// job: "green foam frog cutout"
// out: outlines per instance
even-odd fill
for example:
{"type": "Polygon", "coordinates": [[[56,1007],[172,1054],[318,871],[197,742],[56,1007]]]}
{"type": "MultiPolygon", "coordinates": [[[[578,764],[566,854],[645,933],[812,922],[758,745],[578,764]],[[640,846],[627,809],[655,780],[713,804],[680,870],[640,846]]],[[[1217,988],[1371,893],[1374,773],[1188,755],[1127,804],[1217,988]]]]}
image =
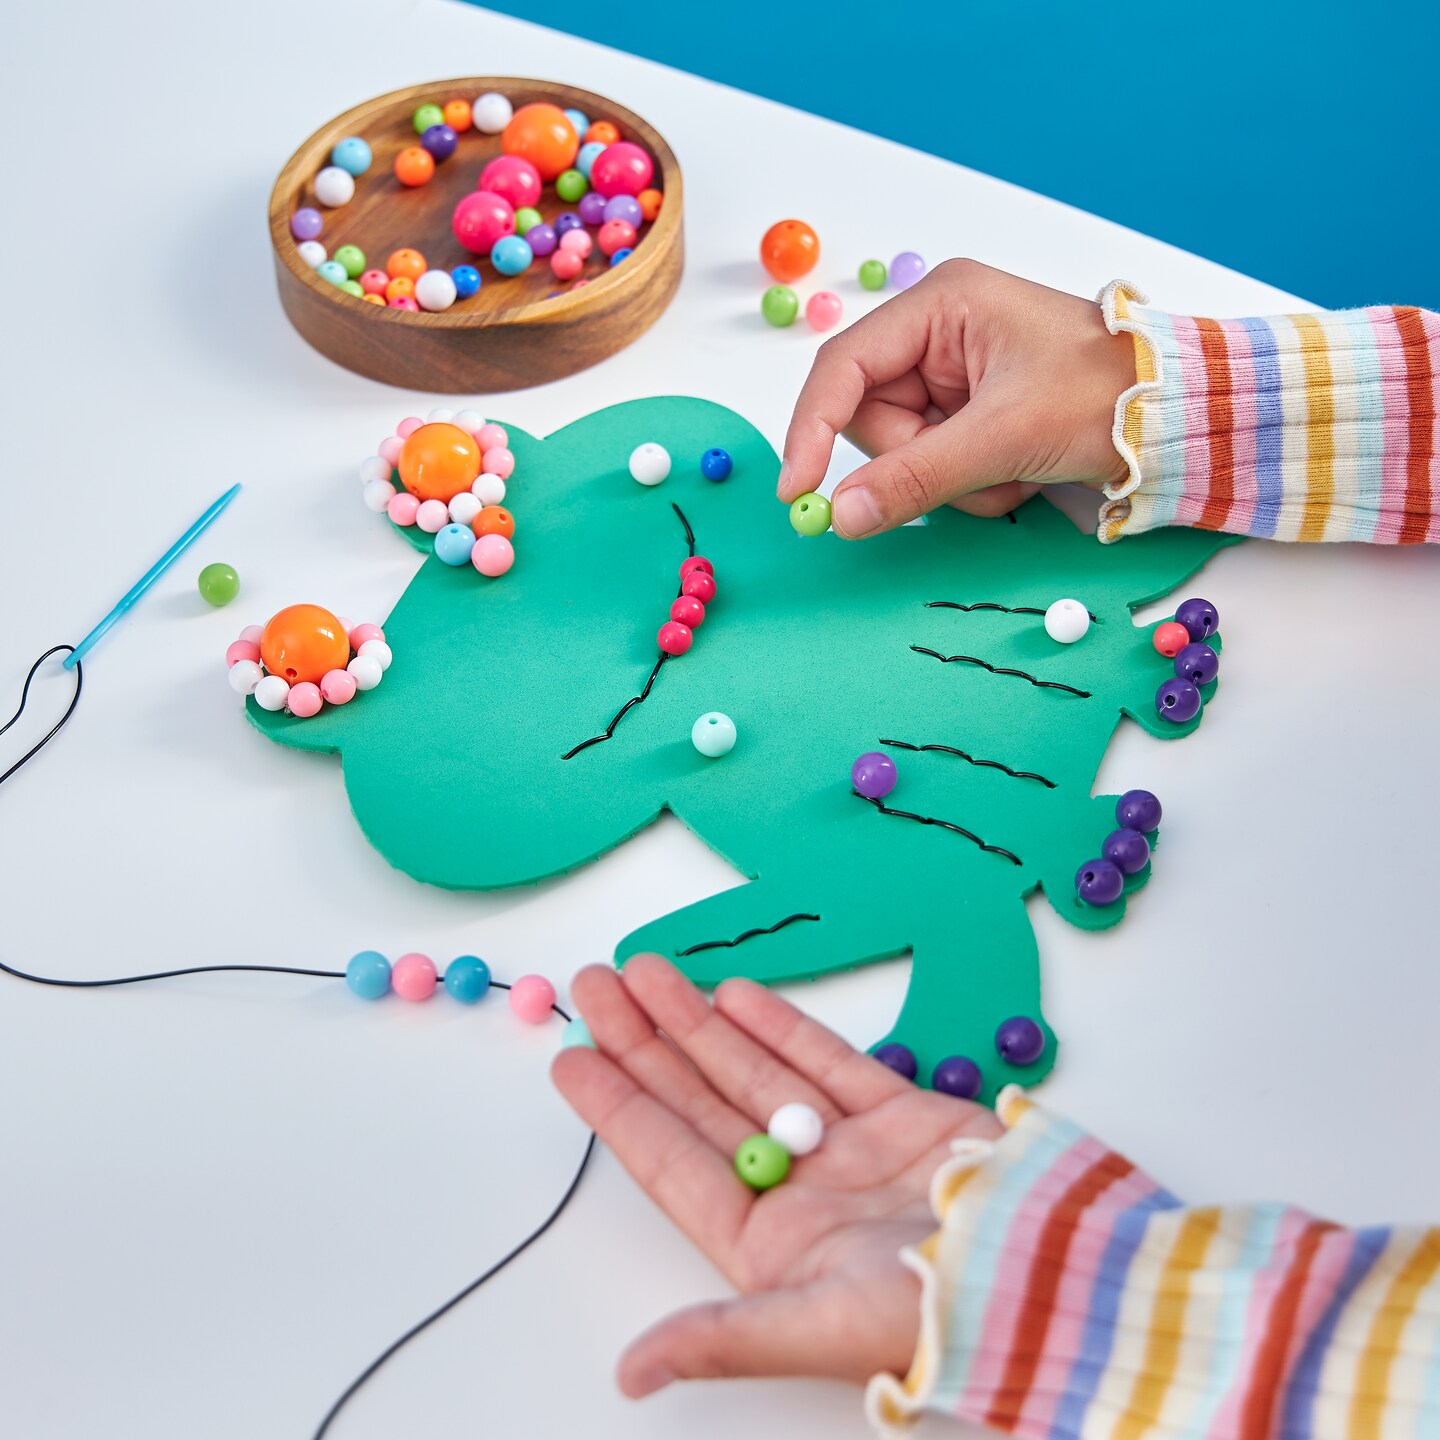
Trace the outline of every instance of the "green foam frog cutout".
{"type": "MultiPolygon", "coordinates": [[[[913,952],[910,987],[890,1035],[916,1053],[922,1084],[941,1058],[967,1054],[982,1067],[986,1099],[1011,1080],[1036,1081],[1054,1064],[1055,1038],[1040,1013],[1038,950],[1022,899],[1039,885],[1065,920],[1095,930],[1120,920],[1127,900],[1093,909],[1077,899],[1072,877],[1114,827],[1115,796],[1090,796],[1094,774],[1122,713],[1163,739],[1194,729],[1157,718],[1152,697],[1172,669],[1130,611],[1173,590],[1226,540],[1191,530],[1159,531],[1104,548],[1040,498],[1008,520],[975,519],[951,510],[860,544],[796,536],[773,495],[779,461],[765,438],[735,412],[697,399],[662,397],[595,412],[541,441],[511,427],[516,564],[496,581],[438,560],[425,533],[399,531],[429,555],[383,626],[395,660],[379,687],[305,721],[247,704],[250,720],[278,743],[341,755],[349,799],[364,834],[392,864],[429,885],[489,890],[535,882],[581,866],[670,811],[749,881],[655,920],[618,942],[614,959],[658,950],[707,987],[735,974],[780,983],[913,952]],[[643,701],[614,716],[646,687],[689,543],[713,564],[718,591],[688,653],[662,662],[643,701]],[[1044,1057],[1021,1070],[996,1055],[995,1028],[1015,1014],[1035,1017],[1048,1037],[1044,1057]],[[851,762],[873,749],[893,755],[900,780],[881,808],[851,791],[851,762]],[[1059,597],[1076,597],[1098,618],[1077,644],[1052,642],[1036,613],[1059,597]],[[740,738],[728,756],[705,758],[689,739],[694,720],[712,710],[731,716],[740,738]],[[644,440],[664,445],[675,461],[668,480],[647,488],[629,478],[628,454],[644,440]],[[698,460],[712,446],[731,452],[735,470],[724,483],[703,478],[698,460]]],[[[1148,881],[1149,868],[1127,881],[1127,893],[1148,881]]]]}

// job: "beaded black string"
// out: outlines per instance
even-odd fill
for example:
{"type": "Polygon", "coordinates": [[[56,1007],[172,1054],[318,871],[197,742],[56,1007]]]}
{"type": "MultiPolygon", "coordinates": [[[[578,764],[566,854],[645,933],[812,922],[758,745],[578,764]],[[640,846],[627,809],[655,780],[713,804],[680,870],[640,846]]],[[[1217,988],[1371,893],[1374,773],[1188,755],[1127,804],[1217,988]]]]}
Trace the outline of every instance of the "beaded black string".
{"type": "MultiPolygon", "coordinates": [[[[83,685],[83,666],[77,662],[73,669],[75,684],[69,704],[55,725],[29,750],[0,775],[0,784],[9,779],[53,739],[70,719],[78,705],[83,685]]],[[[35,660],[26,675],[18,708],[9,720],[0,726],[0,735],[4,735],[20,719],[27,706],[32,682],[41,665],[55,655],[73,653],[75,646],[67,644],[52,647],[35,660]]]]}

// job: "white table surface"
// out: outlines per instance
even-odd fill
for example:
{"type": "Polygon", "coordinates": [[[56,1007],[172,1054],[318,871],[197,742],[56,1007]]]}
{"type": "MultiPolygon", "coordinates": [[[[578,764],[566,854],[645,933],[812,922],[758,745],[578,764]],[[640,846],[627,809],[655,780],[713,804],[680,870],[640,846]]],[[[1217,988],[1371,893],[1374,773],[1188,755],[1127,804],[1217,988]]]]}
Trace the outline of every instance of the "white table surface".
{"type": "MultiPolygon", "coordinates": [[[[301,136],[359,98],[427,78],[485,72],[554,76],[612,94],[656,122],[686,167],[688,268],[677,300],[653,331],[603,366],[545,388],[476,403],[540,434],[604,404],[671,390],[712,397],[751,417],[777,444],[816,338],[762,325],[755,245],[771,220],[799,213],[824,237],[821,272],[854,312],[871,302],[849,277],[868,254],[967,254],[1081,293],[1124,273],[1169,308],[1224,314],[1273,311],[1293,298],[1160,243],[941,161],[585,42],[439,0],[217,5],[73,2],[15,10],[5,51],[12,223],[5,227],[4,502],[0,527],[0,695],[10,697],[41,648],[80,636],[194,513],[234,480],[247,486],[231,513],[93,655],[79,714],[50,752],[0,790],[0,953],[9,962],[75,977],[229,960],[340,966],[356,948],[486,954],[501,977],[540,968],[561,983],[642,920],[736,882],[736,875],[668,820],[566,881],[493,897],[432,893],[389,869],[353,825],[336,763],[272,746],[243,722],[219,659],[238,627],[307,596],[354,616],[384,616],[418,563],[359,506],[353,467],[401,417],[438,403],[360,380],[310,352],[286,324],[275,297],[264,217],[270,181],[301,136]],[[213,558],[239,567],[243,597],[219,613],[197,600],[194,574],[213,558]]],[[[129,990],[79,993],[0,985],[0,1392],[4,1433],[31,1440],[303,1440],[349,1378],[383,1345],[529,1230],[563,1190],[585,1138],[544,1077],[556,1033],[520,1027],[503,1007],[359,1007],[333,982],[224,975],[129,990]]],[[[1096,784],[1153,787],[1167,806],[1165,863],[1118,931],[1087,936],[1035,903],[1049,1014],[1066,1046],[1043,1098],[1086,1121],[1189,1197],[1293,1199],[1347,1221],[1440,1219],[1433,1034],[1440,1006],[1434,907],[1437,554],[1249,545],[1220,555],[1199,586],[1225,615],[1223,695],[1193,739],[1166,746],[1124,727],[1096,784]]],[[[389,1366],[332,1432],[337,1439],[495,1435],[842,1439],[865,1434],[855,1391],[813,1382],[693,1385],[632,1406],[610,1379],[623,1340],[674,1306],[726,1291],[720,1279],[602,1152],[568,1216],[528,1255],[389,1366]]],[[[906,979],[897,961],[800,989],[801,1000],[860,1044],[887,1029],[906,979]]],[[[47,679],[36,700],[54,714],[62,687],[47,679]]]]}

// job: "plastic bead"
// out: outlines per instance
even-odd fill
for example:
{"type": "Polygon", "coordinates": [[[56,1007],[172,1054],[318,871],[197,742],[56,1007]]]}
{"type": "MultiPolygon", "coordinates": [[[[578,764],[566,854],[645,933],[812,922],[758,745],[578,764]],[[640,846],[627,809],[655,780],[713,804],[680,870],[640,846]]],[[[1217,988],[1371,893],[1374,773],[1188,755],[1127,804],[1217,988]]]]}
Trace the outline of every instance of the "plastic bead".
{"type": "Polygon", "coordinates": [[[760,257],[766,271],[783,286],[800,279],[814,269],[820,254],[820,243],[815,231],[806,223],[792,219],[777,222],[766,231],[760,246],[760,257]]]}
{"type": "Polygon", "coordinates": [[[540,211],[530,206],[518,206],[515,215],[516,233],[522,237],[526,236],[530,230],[544,222],[540,211]]]}
{"type": "Polygon", "coordinates": [[[563,251],[570,251],[580,256],[582,260],[589,257],[594,247],[594,242],[588,231],[582,229],[568,230],[559,238],[559,249],[563,251]]]}
{"type": "Polygon", "coordinates": [[[475,191],[463,197],[454,208],[451,224],[454,236],[464,248],[475,254],[490,255],[497,241],[515,232],[514,209],[508,201],[493,192],[475,191]]]}
{"type": "Polygon", "coordinates": [[[298,253],[303,262],[312,270],[317,269],[319,265],[325,262],[327,255],[324,245],[316,241],[305,241],[298,246],[298,253]]]}
{"type": "Polygon", "coordinates": [[[370,168],[373,158],[371,148],[363,138],[355,136],[342,139],[331,150],[330,161],[331,165],[341,168],[353,176],[357,177],[363,174],[370,168]]]}
{"type": "Polygon", "coordinates": [[[628,461],[629,473],[634,480],[647,487],[657,485],[668,477],[671,467],[671,457],[664,447],[654,442],[646,442],[633,449],[628,461]]]}
{"type": "Polygon", "coordinates": [[[472,125],[472,108],[470,103],[462,98],[448,101],[442,108],[443,121],[459,134],[468,131],[472,125]]]}
{"type": "Polygon", "coordinates": [[[491,263],[500,274],[510,276],[521,274],[529,267],[533,260],[533,253],[527,242],[518,235],[507,235],[498,240],[492,248],[490,255],[491,263]]]}
{"type": "Polygon", "coordinates": [[[241,630],[238,639],[245,642],[252,643],[258,647],[263,636],[263,627],[256,625],[248,625],[241,630]]]}
{"type": "Polygon", "coordinates": [[[319,264],[316,268],[316,273],[319,277],[336,286],[344,284],[349,278],[344,266],[334,260],[328,260],[319,264]]]}
{"type": "Polygon", "coordinates": [[[573,108],[566,108],[563,113],[570,122],[577,135],[577,139],[585,134],[590,124],[589,118],[583,112],[573,108]]]}
{"type": "MultiPolygon", "coordinates": [[[[535,207],[540,201],[543,191],[541,176],[533,163],[520,155],[502,154],[489,162],[481,172],[476,189],[500,195],[516,210],[535,207]]],[[[519,217],[517,213],[516,220],[519,229],[519,217]]]]}
{"type": "Polygon", "coordinates": [[[363,300],[367,298],[358,281],[348,278],[338,284],[337,288],[354,297],[363,300]]]}
{"type": "Polygon", "coordinates": [[[821,1143],[824,1133],[824,1123],[820,1114],[814,1107],[802,1102],[788,1102],[778,1108],[770,1118],[767,1128],[768,1137],[783,1147],[792,1157],[801,1157],[812,1153],[821,1143]]]}
{"type": "Polygon", "coordinates": [[[397,467],[406,490],[420,499],[447,502],[459,493],[470,489],[481,470],[481,448],[475,437],[454,423],[422,424],[404,439],[397,467]]]}
{"type": "Polygon", "coordinates": [[[475,439],[482,452],[508,447],[509,441],[508,432],[500,425],[493,422],[483,424],[475,433],[475,439]]]}
{"type": "Polygon", "coordinates": [[[243,696],[252,695],[265,675],[258,661],[242,658],[230,664],[228,678],[230,686],[235,692],[243,696]]]}
{"type": "Polygon", "coordinates": [[[481,413],[469,407],[458,412],[453,418],[454,423],[477,438],[478,445],[478,433],[486,423],[481,413]]]}
{"type": "Polygon", "coordinates": [[[689,627],[675,621],[667,621],[660,628],[657,635],[657,642],[661,651],[666,655],[677,656],[686,653],[693,643],[693,633],[689,627]]]}
{"type": "Polygon", "coordinates": [[[470,265],[456,266],[450,273],[457,297],[462,299],[471,297],[481,289],[482,278],[478,269],[470,265]]]}
{"type": "Polygon", "coordinates": [[[417,497],[406,492],[399,492],[392,497],[386,508],[388,518],[396,525],[407,528],[415,524],[420,502],[417,497]]]}
{"type": "Polygon", "coordinates": [[[221,607],[230,603],[239,594],[240,584],[237,572],[227,564],[217,562],[205,566],[198,575],[197,586],[202,599],[212,606],[221,607]]]}
{"type": "Polygon", "coordinates": [[[1185,627],[1191,642],[1203,641],[1218,631],[1218,612],[1210,602],[1197,597],[1186,600],[1177,608],[1174,621],[1185,627]]]}
{"type": "Polygon", "coordinates": [[[368,691],[378,687],[383,677],[383,670],[378,660],[373,657],[358,655],[350,660],[346,668],[359,691],[368,691]]]}
{"type": "Polygon", "coordinates": [[[1124,876],[1119,866],[1110,860],[1101,858],[1087,862],[1077,871],[1075,879],[1076,892],[1082,901],[1094,906],[1106,906],[1119,899],[1124,889],[1124,876]]]}
{"type": "Polygon", "coordinates": [[[914,1054],[909,1048],[897,1042],[888,1042],[877,1047],[872,1053],[872,1057],[906,1079],[914,1081],[918,1073],[918,1063],[914,1054]]]}
{"type": "Polygon", "coordinates": [[[605,146],[597,142],[591,141],[582,144],[577,153],[575,168],[589,181],[592,166],[595,159],[604,150],[605,146]]]}
{"type": "Polygon", "coordinates": [[[968,1057],[952,1056],[940,1061],[932,1073],[932,1085],[935,1091],[965,1100],[977,1100],[983,1087],[983,1077],[978,1065],[968,1057]]]}
{"type": "Polygon", "coordinates": [[[504,96],[496,92],[485,92],[472,103],[472,122],[476,130],[485,134],[499,134],[503,132],[513,116],[513,111],[510,101],[504,96]]]}
{"type": "Polygon", "coordinates": [[[384,956],[375,951],[362,951],[353,956],[346,966],[346,983],[351,992],[362,999],[372,1000],[381,998],[388,993],[391,983],[391,966],[384,956]]]}
{"type": "Polygon", "coordinates": [[[576,209],[582,222],[588,226],[600,226],[604,221],[604,207],[606,203],[606,196],[596,191],[592,191],[581,197],[576,209]]]}
{"type": "Polygon", "coordinates": [[[259,707],[270,712],[278,712],[284,709],[289,695],[289,684],[282,678],[273,674],[266,676],[258,682],[253,691],[254,699],[259,707]]]}
{"type": "Polygon", "coordinates": [[[623,247],[613,252],[610,258],[609,262],[611,269],[622,263],[633,254],[633,248],[629,247],[623,247]]]}
{"type": "Polygon", "coordinates": [[[1219,656],[1210,646],[1201,642],[1191,642],[1182,648],[1175,658],[1175,671],[1177,676],[1186,679],[1199,686],[1211,683],[1218,677],[1219,656]]]}
{"type": "Polygon", "coordinates": [[[812,295],[806,304],[805,313],[807,322],[816,332],[824,332],[834,327],[841,319],[843,307],[839,297],[829,291],[820,291],[812,295]]]}
{"type": "Polygon", "coordinates": [[[338,669],[327,672],[320,682],[321,695],[328,704],[341,705],[348,703],[354,697],[357,688],[353,677],[345,670],[338,669]]]}
{"type": "Polygon", "coordinates": [[[338,166],[327,166],[318,173],[314,181],[314,190],[317,201],[326,207],[337,208],[349,203],[355,192],[355,183],[353,175],[338,166]]]}
{"type": "Polygon", "coordinates": [[[287,702],[290,712],[298,718],[309,718],[320,712],[323,702],[322,692],[316,684],[309,682],[302,682],[290,687],[287,702]]]}
{"type": "Polygon", "coordinates": [[[338,619],[323,607],[301,603],[281,609],[264,627],[260,647],[265,667],[272,677],[280,677],[289,684],[305,681],[318,682],[328,670],[344,666],[349,656],[348,638],[338,619]]]}
{"type": "Polygon", "coordinates": [[[361,298],[364,303],[375,305],[383,308],[387,306],[387,303],[382,295],[378,294],[362,292],[361,298]]]}
{"type": "Polygon", "coordinates": [[[583,1018],[576,1016],[569,1021],[562,1032],[561,1049],[578,1048],[596,1048],[589,1028],[583,1018]]]}
{"type": "MultiPolygon", "coordinates": [[[[407,276],[400,276],[391,279],[387,285],[384,293],[387,301],[392,303],[396,300],[402,298],[413,300],[415,281],[407,276]]],[[[383,443],[379,449],[382,456],[387,452],[383,443]]],[[[398,461],[398,449],[397,447],[396,457],[398,461]]],[[[399,437],[391,437],[398,441],[399,437]]]]}
{"type": "Polygon", "coordinates": [[[317,209],[308,206],[298,208],[291,216],[290,227],[293,238],[298,242],[316,241],[323,230],[323,217],[317,209]]]}
{"type": "Polygon", "coordinates": [[[644,219],[641,204],[635,196],[627,194],[617,194],[606,201],[601,219],[606,223],[617,220],[625,222],[637,231],[644,219]]]}
{"type": "Polygon", "coordinates": [[[530,245],[533,255],[537,257],[547,257],[555,252],[559,239],[554,228],[550,224],[542,222],[530,227],[525,233],[526,242],[530,245]]]}
{"type": "Polygon", "coordinates": [[[429,153],[434,161],[438,163],[444,161],[454,154],[458,144],[458,136],[452,127],[442,122],[426,128],[421,137],[421,147],[429,153]]]}
{"type": "Polygon", "coordinates": [[[436,988],[437,972],[434,962],[427,956],[417,953],[410,953],[397,958],[391,973],[391,987],[400,998],[413,1002],[420,1002],[430,998],[436,988]]]}
{"type": "Polygon", "coordinates": [[[701,473],[706,479],[717,482],[726,480],[733,471],[733,461],[728,452],[719,448],[712,448],[702,455],[700,463],[701,473]]]}
{"type": "Polygon", "coordinates": [[[784,328],[792,325],[799,311],[799,300],[794,291],[783,285],[775,285],[766,290],[762,296],[761,311],[764,318],[769,324],[777,328],[784,328]]]}
{"type": "Polygon", "coordinates": [[[1116,822],[1120,827],[1134,829],[1146,834],[1156,831],[1161,821],[1163,812],[1160,800],[1151,792],[1141,789],[1132,789],[1122,795],[1116,805],[1116,822]]]}
{"type": "Polygon", "coordinates": [[[698,597],[682,594],[671,603],[669,614],[671,619],[689,627],[693,630],[703,623],[705,616],[705,605],[698,597]]]}
{"type": "Polygon", "coordinates": [[[688,577],[694,571],[698,570],[713,576],[714,568],[711,562],[704,556],[694,555],[686,558],[679,567],[679,575],[682,581],[688,577]]]}
{"type": "Polygon", "coordinates": [[[1102,857],[1114,865],[1125,875],[1133,875],[1143,870],[1150,857],[1150,846],[1146,836],[1136,829],[1122,828],[1109,833],[1102,845],[1102,857]]]}
{"type": "Polygon", "coordinates": [[[475,569],[488,577],[495,578],[508,572],[514,562],[514,551],[511,542],[502,535],[488,534],[476,539],[471,554],[471,562],[475,569]]]}
{"type": "Polygon", "coordinates": [[[1181,649],[1190,642],[1189,633],[1184,626],[1174,621],[1167,621],[1157,626],[1153,634],[1153,644],[1158,653],[1172,659],[1176,657],[1181,649]]]}
{"type": "Polygon", "coordinates": [[[907,289],[921,279],[926,273],[926,265],[922,257],[913,252],[902,252],[894,257],[889,268],[889,280],[897,290],[907,289]]]}
{"type": "Polygon", "coordinates": [[[421,503],[416,514],[416,525],[424,532],[434,535],[448,523],[448,508],[445,500],[429,499],[421,503]]]}
{"type": "Polygon", "coordinates": [[[503,130],[502,148],[506,154],[520,156],[531,161],[544,181],[552,181],[573,164],[581,141],[561,108],[546,102],[535,102],[519,107],[503,130]]]}
{"type": "Polygon", "coordinates": [[[497,534],[508,540],[513,539],[515,528],[514,518],[509,511],[498,505],[482,507],[475,516],[471,526],[474,539],[489,534],[497,534]]]}
{"type": "Polygon", "coordinates": [[[866,291],[878,291],[884,288],[888,277],[887,267],[877,259],[868,259],[861,264],[858,274],[859,283],[866,291]]]}
{"type": "Polygon", "coordinates": [[[450,408],[443,406],[438,406],[431,409],[426,415],[426,423],[451,423],[455,421],[455,412],[450,408]]]}
{"type": "Polygon", "coordinates": [[[391,253],[386,262],[386,273],[393,279],[406,279],[412,282],[416,280],[430,268],[423,254],[417,250],[408,247],[399,249],[391,253]]]}
{"type": "Polygon", "coordinates": [[[622,195],[635,196],[649,186],[654,174],[654,164],[649,154],[639,145],[629,141],[617,141],[610,144],[592,162],[589,180],[594,190],[607,197],[622,195]]]}
{"type": "Polygon", "coordinates": [[[369,269],[359,276],[362,289],[367,295],[376,295],[383,298],[389,283],[389,277],[382,269],[369,269]]]}
{"type": "Polygon", "coordinates": [[[790,521],[793,528],[801,535],[811,537],[820,535],[829,529],[831,521],[831,505],[827,499],[814,492],[809,492],[798,497],[790,506],[790,521]]]}
{"type": "Polygon", "coordinates": [[[515,465],[513,453],[504,445],[484,447],[482,441],[482,472],[498,476],[501,480],[508,480],[513,473],[515,465]]]}
{"type": "Polygon", "coordinates": [[[382,627],[370,622],[366,622],[353,626],[348,633],[348,640],[352,649],[357,653],[364,644],[371,640],[385,640],[385,635],[382,627]]]}
{"type": "Polygon", "coordinates": [[[497,505],[503,502],[506,494],[506,486],[502,477],[483,471],[471,487],[472,496],[479,501],[482,507],[488,505],[497,505]]]}
{"type": "Polygon", "coordinates": [[[602,147],[618,142],[620,138],[620,133],[618,129],[611,121],[598,121],[591,124],[583,138],[589,142],[599,143],[602,147]]]}
{"type": "Polygon", "coordinates": [[[472,492],[466,491],[454,496],[448,504],[448,511],[451,522],[468,528],[483,507],[472,492]]]}
{"type": "Polygon", "coordinates": [[[562,238],[568,232],[575,229],[583,228],[584,223],[576,213],[569,211],[561,213],[556,219],[553,227],[558,237],[562,238]]]}
{"type": "Polygon", "coordinates": [[[1044,623],[1047,634],[1058,643],[1071,644],[1083,638],[1088,631],[1090,623],[1088,610],[1075,599],[1062,599],[1054,602],[1045,610],[1044,623]]]}
{"type": "Polygon", "coordinates": [[[700,754],[709,758],[718,758],[728,754],[735,746],[737,734],[734,722],[727,716],[719,712],[708,712],[697,719],[692,727],[691,738],[693,746],[700,754]]]}
{"type": "Polygon", "coordinates": [[[604,256],[612,256],[620,249],[633,247],[636,242],[637,236],[634,226],[623,220],[606,220],[600,227],[596,240],[598,247],[604,256]]]}
{"type": "Polygon", "coordinates": [[[474,1004],[485,998],[490,988],[491,974],[488,964],[478,957],[469,955],[458,957],[449,964],[444,973],[444,987],[452,998],[464,1004],[474,1004]]]}
{"type": "Polygon", "coordinates": [[[1186,723],[1201,711],[1202,697],[1198,688],[1190,680],[1175,678],[1164,683],[1156,693],[1156,710],[1161,717],[1175,723],[1186,723]]]}
{"type": "Polygon", "coordinates": [[[386,302],[388,308],[394,308],[416,313],[420,313],[420,307],[413,297],[408,295],[397,295],[386,302]]]}
{"type": "Polygon", "coordinates": [[[642,219],[647,222],[653,222],[658,216],[663,205],[663,195],[660,190],[653,188],[645,188],[635,197],[641,208],[642,219]]]}
{"type": "Polygon", "coordinates": [[[753,1189],[762,1192],[780,1183],[786,1178],[790,1167],[790,1154],[782,1145],[766,1134],[755,1134],[742,1141],[735,1152],[734,1167],[738,1177],[753,1189]]]}
{"type": "Polygon", "coordinates": [[[882,752],[865,752],[852,763],[851,781],[854,791],[868,799],[881,799],[892,792],[898,782],[898,770],[892,757],[882,752]]]}
{"type": "Polygon", "coordinates": [[[571,168],[562,172],[555,180],[555,192],[558,198],[567,203],[578,201],[589,189],[588,178],[577,168],[571,168]]]}
{"type": "Polygon", "coordinates": [[[1000,1056],[1012,1065],[1027,1066],[1036,1062],[1045,1053],[1046,1039],[1044,1032],[1036,1022],[1028,1017],[1018,1016],[1005,1021],[998,1027],[995,1038],[996,1049],[1000,1056]]]}
{"type": "Polygon", "coordinates": [[[348,278],[356,279],[365,271],[366,259],[364,253],[358,246],[348,244],[337,247],[333,257],[334,261],[342,265],[348,278]]]}
{"type": "Polygon", "coordinates": [[[696,569],[684,576],[681,586],[682,596],[695,598],[707,606],[714,600],[717,590],[716,582],[712,573],[696,569]]]}
{"type": "Polygon", "coordinates": [[[260,654],[258,645],[244,640],[235,640],[226,650],[225,659],[227,667],[231,667],[242,661],[254,663],[259,662],[260,654]]]}
{"type": "Polygon", "coordinates": [[[530,1024],[540,1024],[547,1019],[555,1002],[556,992],[550,981],[543,976],[533,974],[520,977],[512,983],[508,994],[509,1006],[519,1019],[530,1024]]]}
{"type": "Polygon", "coordinates": [[[373,658],[379,663],[382,671],[387,671],[393,662],[393,652],[383,638],[372,638],[364,640],[359,646],[357,653],[361,656],[373,658]]]}
{"type": "Polygon", "coordinates": [[[443,111],[440,106],[430,103],[419,106],[414,112],[412,118],[413,129],[417,135],[421,135],[428,129],[437,124],[443,123],[443,111]]]}
{"type": "Polygon", "coordinates": [[[451,274],[443,270],[428,270],[415,283],[415,300],[422,310],[433,312],[441,312],[451,307],[457,299],[457,290],[451,274]]]}

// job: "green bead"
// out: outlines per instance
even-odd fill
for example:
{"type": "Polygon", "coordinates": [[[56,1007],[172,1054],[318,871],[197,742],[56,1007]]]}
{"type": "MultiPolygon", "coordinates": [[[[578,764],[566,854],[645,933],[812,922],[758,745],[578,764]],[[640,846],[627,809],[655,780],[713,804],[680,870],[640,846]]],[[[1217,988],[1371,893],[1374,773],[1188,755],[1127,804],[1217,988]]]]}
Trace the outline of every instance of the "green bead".
{"type": "Polygon", "coordinates": [[[521,207],[515,211],[515,233],[523,237],[533,227],[542,222],[542,215],[537,209],[530,207],[521,207]]]}
{"type": "Polygon", "coordinates": [[[734,1164],[737,1175],[754,1190],[766,1190],[778,1184],[786,1178],[790,1167],[791,1158],[789,1152],[767,1134],[757,1133],[742,1142],[735,1153],[734,1164]]]}
{"type": "Polygon", "coordinates": [[[366,257],[360,248],[352,244],[347,244],[336,249],[332,258],[343,267],[350,279],[357,279],[366,267],[366,257]]]}
{"type": "Polygon", "coordinates": [[[822,535],[831,525],[831,506],[829,501],[819,494],[812,492],[800,495],[790,506],[790,523],[800,535],[812,537],[822,535]]]}
{"type": "Polygon", "coordinates": [[[198,577],[198,587],[201,597],[212,606],[221,607],[231,602],[239,592],[240,584],[237,572],[227,564],[216,562],[204,567],[198,577]]]}
{"type": "Polygon", "coordinates": [[[348,279],[340,283],[338,287],[346,293],[358,298],[363,297],[364,291],[359,282],[353,279],[348,279]]]}
{"type": "Polygon", "coordinates": [[[416,133],[422,135],[430,127],[444,123],[444,115],[441,107],[434,104],[427,104],[420,107],[414,112],[413,125],[416,133]]]}
{"type": "Polygon", "coordinates": [[[575,169],[568,169],[559,175],[554,182],[557,196],[564,202],[577,202],[589,190],[589,184],[583,173],[575,169]]]}
{"type": "Polygon", "coordinates": [[[887,280],[887,269],[883,262],[873,259],[862,262],[859,271],[859,282],[864,289],[871,291],[877,291],[883,289],[887,280]]]}
{"type": "Polygon", "coordinates": [[[795,321],[799,308],[799,302],[796,293],[787,286],[775,285],[766,290],[762,298],[762,315],[772,326],[787,327],[795,321]]]}

